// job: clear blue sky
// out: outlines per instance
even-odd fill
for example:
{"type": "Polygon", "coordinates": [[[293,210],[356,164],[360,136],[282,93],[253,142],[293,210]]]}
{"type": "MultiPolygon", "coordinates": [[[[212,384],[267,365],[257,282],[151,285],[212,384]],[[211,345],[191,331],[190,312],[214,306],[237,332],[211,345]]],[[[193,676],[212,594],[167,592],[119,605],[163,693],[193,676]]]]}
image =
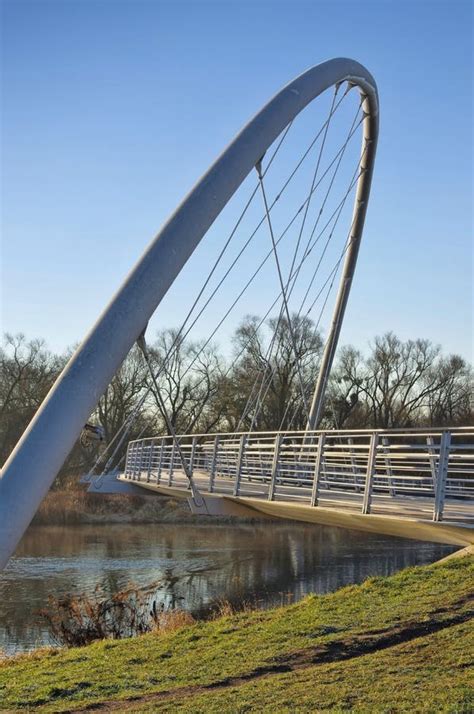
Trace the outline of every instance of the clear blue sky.
{"type": "MultiPolygon", "coordinates": [[[[316,1],[165,2],[138,0],[2,1],[2,329],[45,338],[52,349],[61,350],[83,337],[156,231],[197,179],[241,127],[282,85],[311,65],[335,56],[351,56],[366,65],[378,82],[381,105],[381,135],[372,197],[358,269],[341,340],[363,347],[375,334],[393,330],[403,338],[424,336],[472,360],[473,269],[472,264],[472,3],[468,0],[320,2],[316,1]]],[[[168,304],[166,326],[177,324],[178,316],[168,304]]]]}

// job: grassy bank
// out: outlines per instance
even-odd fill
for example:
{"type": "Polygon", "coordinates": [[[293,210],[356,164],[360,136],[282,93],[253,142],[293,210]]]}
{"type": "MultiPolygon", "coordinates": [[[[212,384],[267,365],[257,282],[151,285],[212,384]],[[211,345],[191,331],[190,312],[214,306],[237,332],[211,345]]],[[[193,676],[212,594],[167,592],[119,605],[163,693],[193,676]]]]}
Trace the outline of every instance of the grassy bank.
{"type": "Polygon", "coordinates": [[[474,630],[472,625],[474,589],[474,558],[470,556],[435,565],[408,569],[388,578],[371,578],[361,585],[347,587],[325,596],[310,596],[296,604],[268,611],[246,612],[188,626],[165,634],[152,634],[129,640],[99,642],[84,648],[44,652],[19,657],[0,664],[0,698],[4,708],[13,711],[31,708],[41,711],[111,710],[176,712],[304,712],[353,710],[363,712],[471,712],[474,706],[473,672],[474,630]]]}

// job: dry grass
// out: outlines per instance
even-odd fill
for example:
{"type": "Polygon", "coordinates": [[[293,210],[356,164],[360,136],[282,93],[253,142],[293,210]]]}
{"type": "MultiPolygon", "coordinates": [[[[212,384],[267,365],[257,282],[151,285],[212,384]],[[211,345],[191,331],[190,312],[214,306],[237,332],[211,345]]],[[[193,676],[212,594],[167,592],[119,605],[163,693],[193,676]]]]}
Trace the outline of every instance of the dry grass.
{"type": "Polygon", "coordinates": [[[39,647],[33,650],[23,652],[19,652],[9,656],[5,651],[0,649],[0,668],[9,664],[14,660],[16,662],[23,662],[27,665],[29,663],[41,660],[45,657],[53,657],[63,651],[63,648],[51,646],[42,646],[44,647],[39,647]]]}
{"type": "MultiPolygon", "coordinates": [[[[74,525],[98,523],[203,523],[202,517],[191,513],[186,500],[177,499],[158,494],[139,496],[132,496],[120,494],[88,493],[86,484],[79,483],[80,475],[76,472],[62,477],[60,487],[53,487],[43,500],[33,519],[33,525],[74,525]]],[[[212,520],[213,524],[224,524],[232,522],[259,522],[259,518],[237,518],[233,516],[214,516],[212,520]]]]}
{"type": "Polygon", "coordinates": [[[165,634],[179,630],[194,625],[196,621],[190,612],[178,609],[174,609],[166,611],[159,614],[155,625],[153,631],[156,634],[165,634]]]}
{"type": "Polygon", "coordinates": [[[236,612],[236,607],[230,601],[222,599],[216,602],[215,610],[213,614],[214,619],[218,619],[224,617],[228,617],[234,615],[236,612]]]}
{"type": "MultiPolygon", "coordinates": [[[[203,523],[202,516],[192,514],[185,500],[178,500],[159,495],[149,496],[130,496],[118,494],[92,494],[87,492],[85,486],[74,483],[64,489],[51,490],[41,504],[33,520],[33,525],[74,525],[96,523],[203,523]]],[[[212,524],[225,524],[235,522],[247,523],[259,522],[259,518],[239,518],[232,516],[213,516],[212,524]]]]}
{"type": "Polygon", "coordinates": [[[251,600],[239,600],[231,601],[224,598],[220,598],[211,602],[207,610],[199,620],[216,620],[227,617],[231,617],[238,614],[246,614],[255,612],[261,610],[266,609],[264,605],[265,601],[257,599],[251,600]]]}
{"type": "Polygon", "coordinates": [[[48,601],[48,606],[37,613],[47,622],[50,636],[55,643],[69,647],[83,646],[98,640],[123,639],[154,632],[161,634],[175,631],[195,624],[195,618],[187,611],[167,607],[156,599],[157,592],[167,588],[168,582],[164,579],[147,588],[141,588],[131,583],[126,589],[118,591],[111,596],[106,596],[98,586],[91,595],[67,596],[56,598],[50,595],[48,601]]]}
{"type": "Polygon", "coordinates": [[[51,490],[42,502],[35,516],[33,523],[37,525],[72,525],[99,522],[121,522],[134,521],[146,523],[159,522],[182,518],[186,521],[187,511],[187,503],[182,504],[159,497],[153,498],[108,494],[100,495],[88,493],[84,488],[70,490],[51,490]]]}

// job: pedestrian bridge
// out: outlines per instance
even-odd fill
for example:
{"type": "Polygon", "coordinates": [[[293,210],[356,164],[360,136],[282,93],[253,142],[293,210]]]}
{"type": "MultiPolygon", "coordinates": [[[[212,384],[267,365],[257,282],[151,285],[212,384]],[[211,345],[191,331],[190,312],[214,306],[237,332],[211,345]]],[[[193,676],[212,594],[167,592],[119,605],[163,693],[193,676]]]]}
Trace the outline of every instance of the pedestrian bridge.
{"type": "Polygon", "coordinates": [[[219,514],[265,516],[338,526],[425,540],[464,545],[474,544],[474,428],[416,430],[364,430],[206,434],[141,439],[129,442],[124,471],[114,478],[115,484],[91,483],[90,491],[123,490],[137,493],[137,488],[188,499],[193,512],[211,515],[219,514]],[[190,475],[196,490],[192,499],[190,475]]]}
{"type": "MultiPolygon", "coordinates": [[[[149,373],[136,404],[98,455],[89,475],[91,491],[158,492],[188,499],[194,513],[279,517],[463,545],[474,543],[474,428],[373,431],[316,431],[324,415],[325,395],[355,273],[369,199],[378,138],[379,104],[375,80],[365,67],[352,59],[338,58],[314,66],[283,87],[245,126],[201,178],[159,232],[64,369],[0,473],[0,569],[4,567],[83,429],[85,445],[102,430],[88,421],[132,347],[137,344],[149,373]],[[238,425],[250,425],[250,432],[177,436],[167,381],[179,385],[192,369],[194,393],[209,378],[199,369],[202,358],[214,374],[206,350],[220,337],[236,307],[246,316],[255,308],[259,313],[221,378],[232,379],[231,364],[240,363],[258,347],[258,357],[241,396],[245,404],[238,425]],[[147,325],[186,264],[183,286],[193,270],[202,280],[171,340],[159,357],[147,348],[147,325]],[[269,391],[278,381],[278,361],[283,353],[290,356],[282,401],[286,406],[278,432],[256,432],[269,391]],[[123,473],[113,473],[133,424],[141,417],[144,431],[161,423],[171,436],[130,441],[123,473]],[[196,324],[200,342],[185,370],[176,373],[176,365],[182,363],[182,348],[196,324]],[[210,253],[187,265],[203,238],[210,253]],[[294,425],[307,424],[304,432],[292,431],[294,425]],[[322,333],[326,340],[318,353],[322,333]]],[[[189,292],[173,286],[180,301],[189,292]]],[[[407,377],[402,383],[407,395],[413,384],[407,377]]]]}

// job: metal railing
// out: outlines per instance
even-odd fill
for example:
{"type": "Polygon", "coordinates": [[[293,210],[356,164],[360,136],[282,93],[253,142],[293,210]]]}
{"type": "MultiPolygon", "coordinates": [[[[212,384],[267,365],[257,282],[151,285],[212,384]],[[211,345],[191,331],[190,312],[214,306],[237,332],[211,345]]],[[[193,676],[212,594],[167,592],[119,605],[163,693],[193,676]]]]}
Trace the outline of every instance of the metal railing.
{"type": "MultiPolygon", "coordinates": [[[[265,432],[185,435],[177,437],[190,472],[201,492],[217,493],[355,510],[364,513],[386,513],[439,521],[446,520],[474,524],[474,428],[395,430],[355,430],[300,432],[265,432]]],[[[174,440],[168,435],[129,442],[123,478],[186,489],[188,484],[174,440]]]]}

